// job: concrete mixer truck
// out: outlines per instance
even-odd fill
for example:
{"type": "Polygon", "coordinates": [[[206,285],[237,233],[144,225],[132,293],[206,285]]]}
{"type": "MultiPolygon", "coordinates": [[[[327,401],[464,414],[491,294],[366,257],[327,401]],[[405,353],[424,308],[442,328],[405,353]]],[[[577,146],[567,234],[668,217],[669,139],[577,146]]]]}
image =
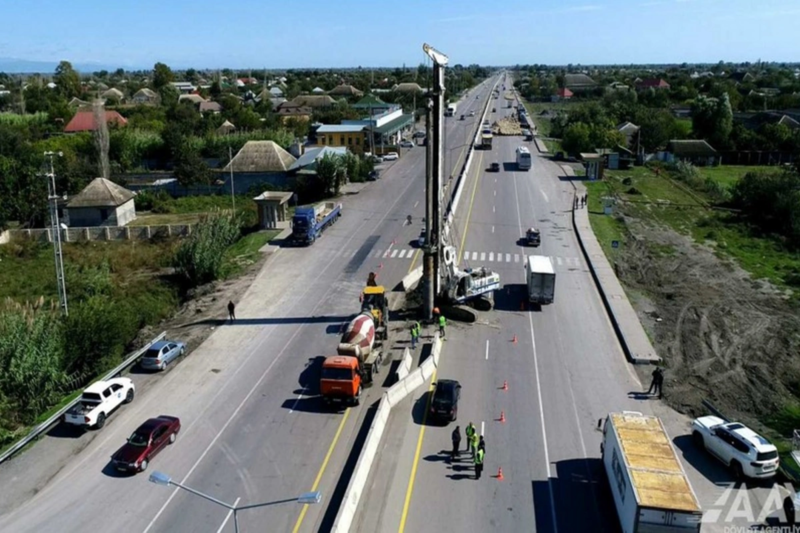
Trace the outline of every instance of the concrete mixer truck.
{"type": "Polygon", "coordinates": [[[328,404],[350,404],[358,406],[364,385],[372,384],[373,374],[378,373],[382,358],[384,333],[376,335],[375,317],[370,310],[364,310],[349,322],[345,328],[335,356],[327,357],[323,363],[321,372],[320,391],[323,400],[328,404]]]}

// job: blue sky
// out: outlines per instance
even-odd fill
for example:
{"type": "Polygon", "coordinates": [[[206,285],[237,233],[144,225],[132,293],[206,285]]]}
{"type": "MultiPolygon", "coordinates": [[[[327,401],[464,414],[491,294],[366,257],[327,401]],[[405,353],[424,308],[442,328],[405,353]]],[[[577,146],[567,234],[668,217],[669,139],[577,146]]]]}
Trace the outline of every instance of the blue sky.
{"type": "Polygon", "coordinates": [[[422,42],[428,42],[451,57],[453,63],[500,65],[523,63],[572,64],[610,63],[752,61],[759,60],[800,61],[800,33],[796,29],[800,14],[800,0],[458,0],[405,0],[385,2],[358,0],[329,1],[219,0],[67,0],[1,0],[0,56],[33,60],[87,62],[133,67],[150,67],[159,60],[175,68],[198,67],[260,68],[385,66],[416,65],[423,61],[422,42]]]}

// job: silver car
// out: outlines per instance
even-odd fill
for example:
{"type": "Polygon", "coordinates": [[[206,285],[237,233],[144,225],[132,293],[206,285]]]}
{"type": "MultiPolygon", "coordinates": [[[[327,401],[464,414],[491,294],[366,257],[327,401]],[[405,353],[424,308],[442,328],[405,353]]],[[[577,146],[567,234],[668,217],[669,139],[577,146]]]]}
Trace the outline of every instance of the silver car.
{"type": "Polygon", "coordinates": [[[156,370],[164,370],[167,365],[179,357],[185,354],[185,346],[184,342],[163,340],[155,343],[146,351],[141,360],[140,364],[143,369],[156,370]]]}

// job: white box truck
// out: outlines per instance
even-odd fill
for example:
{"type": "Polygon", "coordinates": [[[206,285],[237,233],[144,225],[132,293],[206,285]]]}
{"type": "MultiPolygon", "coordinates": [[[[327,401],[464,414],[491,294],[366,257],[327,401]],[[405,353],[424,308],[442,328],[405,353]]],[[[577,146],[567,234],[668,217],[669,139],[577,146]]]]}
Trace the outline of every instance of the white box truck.
{"type": "Polygon", "coordinates": [[[556,275],[550,258],[546,256],[530,255],[527,259],[525,266],[528,298],[531,303],[540,304],[549,304],[554,301],[555,279],[556,275]]]}
{"type": "Polygon", "coordinates": [[[609,413],[603,428],[603,441],[601,445],[602,460],[607,475],[623,533],[679,533],[700,532],[702,513],[699,503],[660,419],[637,412],[609,413]]]}
{"type": "Polygon", "coordinates": [[[451,117],[455,115],[458,105],[454,102],[449,104],[448,105],[445,111],[445,116],[451,117]]]}

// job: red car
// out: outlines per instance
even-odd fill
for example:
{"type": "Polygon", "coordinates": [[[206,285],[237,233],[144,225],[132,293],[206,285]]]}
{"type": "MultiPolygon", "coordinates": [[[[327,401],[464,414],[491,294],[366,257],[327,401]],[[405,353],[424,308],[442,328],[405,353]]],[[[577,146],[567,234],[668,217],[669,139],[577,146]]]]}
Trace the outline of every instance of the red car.
{"type": "Polygon", "coordinates": [[[165,415],[161,415],[145,422],[132,434],[127,443],[120,448],[112,457],[112,463],[117,470],[123,471],[140,472],[146,470],[151,459],[168,445],[174,443],[181,427],[179,418],[165,415]]]}

